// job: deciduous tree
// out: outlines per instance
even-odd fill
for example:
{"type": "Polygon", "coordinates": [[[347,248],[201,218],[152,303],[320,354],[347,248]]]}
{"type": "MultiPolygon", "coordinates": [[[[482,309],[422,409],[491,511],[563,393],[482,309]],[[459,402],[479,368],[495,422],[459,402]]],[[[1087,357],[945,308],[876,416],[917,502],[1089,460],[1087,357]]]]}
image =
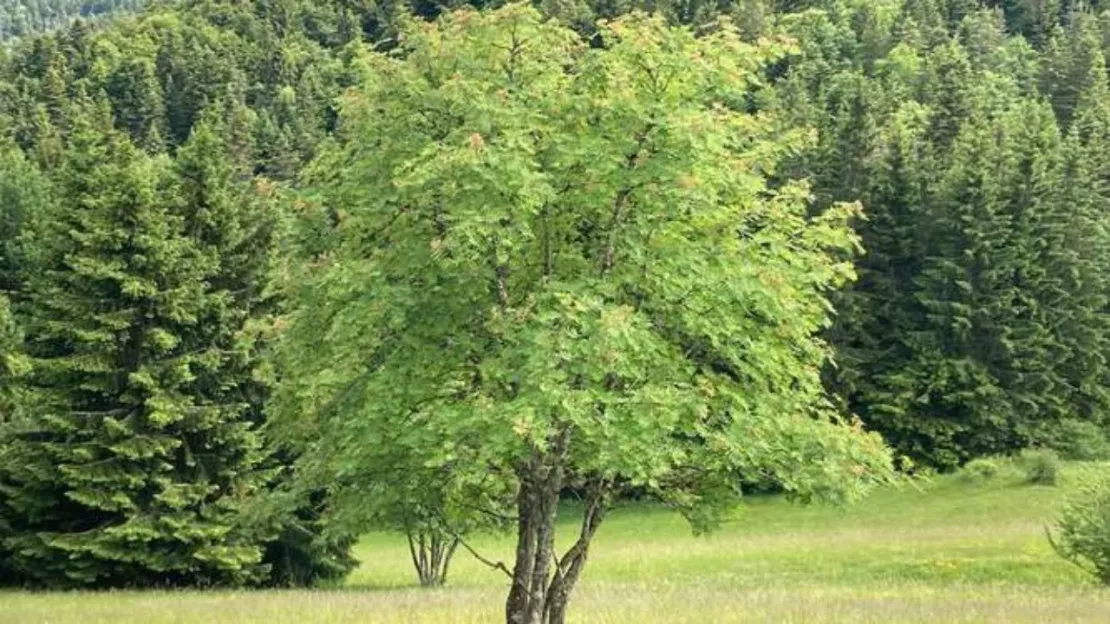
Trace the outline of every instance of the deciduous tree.
{"type": "Polygon", "coordinates": [[[336,214],[337,230],[328,248],[305,267],[285,347],[290,355],[282,385],[285,427],[315,440],[306,456],[332,467],[338,488],[349,475],[385,483],[398,452],[420,461],[435,488],[458,471],[485,475],[474,487],[513,492],[518,548],[510,566],[506,619],[513,624],[563,623],[570,594],[582,574],[591,543],[612,499],[628,486],[644,488],[685,511],[698,528],[708,528],[737,500],[739,479],[759,475],[804,498],[854,499],[875,482],[890,478],[891,461],[880,439],[838,419],[824,396],[819,370],[829,353],[816,334],[829,322],[827,291],[851,277],[851,265],[842,258],[857,242],[846,222],[855,209],[842,205],[811,218],[804,185],[786,184],[773,191],[763,181],[789,145],[767,120],[742,110],[776,44],[749,46],[727,22],[704,39],[640,14],[602,25],[598,48],[519,4],[491,12],[459,11],[433,24],[405,23],[400,55],[372,54],[365,58],[364,84],[345,101],[340,142],[314,165],[315,201],[336,214]],[[580,529],[567,552],[555,552],[559,492],[569,486],[586,493],[580,529]]]}

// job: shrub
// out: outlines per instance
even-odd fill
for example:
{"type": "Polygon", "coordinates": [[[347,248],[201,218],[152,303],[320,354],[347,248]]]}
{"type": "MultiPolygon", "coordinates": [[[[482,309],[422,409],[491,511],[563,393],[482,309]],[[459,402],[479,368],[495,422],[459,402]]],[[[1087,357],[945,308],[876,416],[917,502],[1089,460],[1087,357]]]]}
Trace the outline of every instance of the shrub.
{"type": "Polygon", "coordinates": [[[1046,445],[1059,452],[1062,458],[1070,460],[1089,461],[1106,460],[1110,459],[1110,439],[1106,430],[1103,426],[1087,421],[1068,420],[1061,423],[1055,427],[1050,440],[1046,440],[1046,445]]]}
{"type": "Polygon", "coordinates": [[[998,460],[989,458],[979,458],[971,461],[964,465],[960,472],[960,475],[964,480],[976,482],[993,480],[1002,470],[1002,466],[998,460]]]}
{"type": "Polygon", "coordinates": [[[1027,449],[1021,453],[1018,459],[1018,464],[1023,470],[1029,483],[1040,485],[1055,485],[1058,479],[1059,465],[1059,458],[1055,451],[1048,449],[1027,449]]]}
{"type": "Polygon", "coordinates": [[[1105,584],[1110,585],[1110,470],[1103,467],[1084,476],[1076,494],[1069,498],[1056,524],[1056,535],[1048,531],[1049,540],[1057,553],[1095,577],[1105,584]]]}

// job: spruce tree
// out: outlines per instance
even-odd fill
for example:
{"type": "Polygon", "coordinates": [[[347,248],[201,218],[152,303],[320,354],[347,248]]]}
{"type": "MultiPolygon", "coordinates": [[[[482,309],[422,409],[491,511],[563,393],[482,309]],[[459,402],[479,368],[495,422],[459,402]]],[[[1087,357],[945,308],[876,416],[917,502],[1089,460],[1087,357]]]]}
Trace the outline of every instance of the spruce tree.
{"type": "MultiPolygon", "coordinates": [[[[22,403],[19,391],[21,378],[26,374],[28,369],[26,360],[21,352],[20,333],[12,315],[7,297],[0,295],[0,474],[9,460],[7,436],[22,414],[22,403]]],[[[13,556],[7,545],[8,540],[12,535],[12,527],[4,512],[5,493],[0,488],[0,586],[12,585],[16,580],[16,572],[11,564],[13,556]]]]}
{"type": "Polygon", "coordinates": [[[1102,39],[1096,19],[1088,13],[1078,13],[1068,27],[1055,29],[1045,51],[1041,80],[1042,90],[1051,100],[1061,127],[1067,128],[1072,122],[1080,96],[1091,88],[1092,70],[1102,55],[1102,39]]]}
{"type": "Polygon", "coordinates": [[[918,459],[928,458],[929,450],[916,431],[922,422],[907,393],[898,388],[906,383],[899,377],[913,357],[915,332],[923,325],[924,313],[914,299],[914,282],[921,273],[925,241],[919,229],[928,222],[927,209],[930,198],[931,156],[927,133],[929,122],[927,109],[913,102],[902,105],[883,129],[878,152],[882,155],[871,172],[865,207],[867,219],[857,225],[865,251],[857,264],[859,280],[836,298],[837,321],[827,336],[837,348],[836,366],[829,369],[833,389],[844,399],[846,410],[857,414],[870,426],[882,432],[896,448],[918,459]]]}
{"type": "Polygon", "coordinates": [[[1110,371],[1107,366],[1110,355],[1110,218],[1105,209],[1110,201],[1110,87],[1107,83],[1106,65],[1101,53],[1093,58],[1087,89],[1079,95],[1075,118],[1064,145],[1064,162],[1059,203],[1061,233],[1048,249],[1059,284],[1055,296],[1068,313],[1066,321],[1057,325],[1059,351],[1055,355],[1059,370],[1066,380],[1066,388],[1071,394],[1069,414],[1074,418],[1106,427],[1110,422],[1110,371]]]}
{"type": "Polygon", "coordinates": [[[153,60],[139,58],[132,59],[118,67],[107,80],[107,92],[113,104],[113,111],[117,126],[127,132],[135,142],[152,152],[159,151],[166,133],[163,95],[161,85],[158,83],[153,60]]]}
{"type": "Polygon", "coordinates": [[[107,104],[85,105],[85,113],[75,121],[66,160],[59,174],[60,207],[45,220],[28,270],[28,347],[34,366],[30,388],[36,406],[9,443],[1,480],[12,531],[5,544],[24,583],[53,586],[126,586],[246,582],[262,577],[261,551],[251,530],[238,522],[237,509],[259,487],[259,444],[234,378],[225,382],[221,372],[239,367],[234,338],[243,325],[225,277],[234,272],[203,238],[205,231],[228,225],[210,220],[187,183],[178,184],[167,159],[146,156],[113,128],[107,104]]]}
{"type": "MultiPolygon", "coordinates": [[[[217,404],[239,405],[242,417],[261,426],[270,389],[260,371],[267,340],[273,333],[273,319],[280,304],[271,285],[279,202],[272,184],[262,179],[251,181],[245,177],[231,146],[240,144],[244,111],[233,102],[222,102],[206,113],[175,157],[174,167],[186,211],[187,235],[218,267],[209,278],[210,289],[224,296],[220,305],[210,307],[207,315],[199,319],[194,339],[199,349],[214,344],[223,356],[197,375],[191,392],[217,404]]],[[[294,461],[287,452],[268,449],[260,465],[267,477],[266,490],[250,503],[252,529],[263,547],[268,584],[287,586],[309,585],[344,576],[355,564],[348,552],[353,541],[345,537],[324,537],[319,510],[322,492],[316,492],[288,501],[274,492],[290,477],[285,468],[294,461]]]]}
{"type": "Polygon", "coordinates": [[[992,372],[1003,353],[995,311],[1007,295],[1009,263],[1004,260],[1006,223],[1000,207],[1002,150],[985,110],[972,117],[982,121],[966,121],[951,145],[952,161],[936,185],[936,195],[918,234],[927,243],[922,250],[920,273],[913,278],[912,302],[919,322],[904,337],[912,353],[910,360],[883,380],[890,402],[911,414],[914,421],[904,435],[912,436],[913,442],[898,445],[923,454],[932,464],[951,465],[965,459],[965,453],[976,454],[1002,445],[994,438],[1008,414],[1007,396],[992,372]]]}
{"type": "MultiPolygon", "coordinates": [[[[9,460],[7,438],[11,429],[17,425],[26,408],[21,385],[29,367],[22,350],[22,336],[8,297],[18,295],[23,283],[24,241],[20,238],[25,224],[47,207],[49,199],[49,186],[33,165],[26,160],[16,146],[0,139],[0,475],[9,460]]],[[[10,584],[15,574],[10,565],[11,555],[4,544],[12,529],[4,513],[5,492],[0,487],[0,586],[10,584]]]]}
{"type": "Polygon", "coordinates": [[[23,270],[26,242],[21,239],[26,225],[38,218],[40,214],[46,211],[51,200],[50,183],[33,163],[28,160],[15,144],[0,137],[0,292],[10,295],[19,291],[23,281],[23,270]]]}
{"type": "Polygon", "coordinates": [[[1069,413],[1071,396],[1060,373],[1061,346],[1056,330],[1069,322],[1071,302],[1060,294],[1064,292],[1060,279],[1073,272],[1073,258],[1060,255],[1066,233],[1068,207],[1060,204],[1062,153],[1062,142],[1051,107],[1042,101],[1023,100],[1000,117],[999,124],[1007,139],[1008,156],[1005,161],[1002,209],[1008,222],[1007,258],[1012,264],[1011,289],[1004,306],[995,311],[1005,329],[1001,339],[1006,352],[1005,368],[996,372],[1006,390],[1012,406],[1009,425],[1015,446],[1037,445],[1043,441],[1043,431],[1056,425],[1069,413]]]}

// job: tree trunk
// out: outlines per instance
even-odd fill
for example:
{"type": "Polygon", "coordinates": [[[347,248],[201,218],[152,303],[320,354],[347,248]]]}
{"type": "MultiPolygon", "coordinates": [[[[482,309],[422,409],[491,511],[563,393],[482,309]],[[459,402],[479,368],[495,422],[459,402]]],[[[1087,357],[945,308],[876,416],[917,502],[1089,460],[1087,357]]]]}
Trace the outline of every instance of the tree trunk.
{"type": "Polygon", "coordinates": [[[556,554],[554,543],[559,494],[565,482],[561,458],[565,455],[566,435],[552,452],[560,459],[546,466],[536,455],[520,473],[520,489],[517,497],[519,516],[516,560],[512,574],[512,585],[506,604],[506,620],[508,624],[564,624],[568,600],[585,564],[589,545],[604,515],[608,491],[607,486],[599,480],[590,485],[580,535],[575,544],[559,559],[556,554]]]}
{"type": "Polygon", "coordinates": [[[577,582],[585,565],[590,544],[605,515],[607,493],[604,484],[599,482],[591,488],[588,495],[579,537],[576,542],[559,561],[547,595],[545,607],[545,624],[564,624],[569,597],[577,582]]]}
{"type": "Polygon", "coordinates": [[[435,531],[416,531],[410,530],[407,534],[410,552],[421,585],[425,587],[435,587],[445,585],[450,564],[459,542],[458,538],[444,535],[435,531]]]}
{"type": "Polygon", "coordinates": [[[520,476],[520,490],[518,494],[518,509],[519,513],[517,553],[512,575],[512,586],[506,605],[506,619],[509,624],[541,624],[543,620],[545,603],[551,564],[555,556],[554,550],[555,522],[557,514],[558,496],[563,484],[562,449],[556,448],[558,460],[553,465],[547,465],[538,454],[534,456],[520,476]]]}
{"type": "Polygon", "coordinates": [[[516,557],[512,575],[512,583],[506,604],[506,620],[508,624],[530,624],[527,620],[531,579],[535,560],[536,540],[536,523],[533,486],[528,475],[521,475],[519,490],[517,496],[518,518],[518,531],[516,557]]]}

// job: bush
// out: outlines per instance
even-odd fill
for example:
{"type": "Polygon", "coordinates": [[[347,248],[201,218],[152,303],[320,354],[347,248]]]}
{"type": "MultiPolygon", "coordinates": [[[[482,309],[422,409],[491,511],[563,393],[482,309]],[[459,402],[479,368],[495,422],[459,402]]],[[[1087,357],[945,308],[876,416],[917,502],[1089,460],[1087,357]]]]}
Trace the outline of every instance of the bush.
{"type": "Polygon", "coordinates": [[[1054,429],[1050,440],[1046,440],[1046,446],[1050,447],[1059,452],[1062,458],[1070,460],[1089,461],[1110,460],[1110,439],[1108,433],[1104,427],[1094,423],[1086,421],[1069,420],[1059,424],[1054,429]]]}
{"type": "Polygon", "coordinates": [[[1110,470],[1104,467],[1085,475],[1076,494],[1068,500],[1056,525],[1056,536],[1050,530],[1047,535],[1053,547],[1059,555],[1083,569],[1105,584],[1110,585],[1110,470]]]}
{"type": "Polygon", "coordinates": [[[1056,485],[1058,478],[1060,460],[1056,452],[1049,449],[1029,449],[1024,451],[1019,455],[1018,464],[1023,470],[1029,483],[1040,485],[1056,485]]]}
{"type": "Polygon", "coordinates": [[[971,461],[964,465],[960,472],[960,476],[965,480],[974,482],[989,481],[997,477],[1002,470],[1002,466],[998,460],[987,458],[980,458],[971,461]]]}

